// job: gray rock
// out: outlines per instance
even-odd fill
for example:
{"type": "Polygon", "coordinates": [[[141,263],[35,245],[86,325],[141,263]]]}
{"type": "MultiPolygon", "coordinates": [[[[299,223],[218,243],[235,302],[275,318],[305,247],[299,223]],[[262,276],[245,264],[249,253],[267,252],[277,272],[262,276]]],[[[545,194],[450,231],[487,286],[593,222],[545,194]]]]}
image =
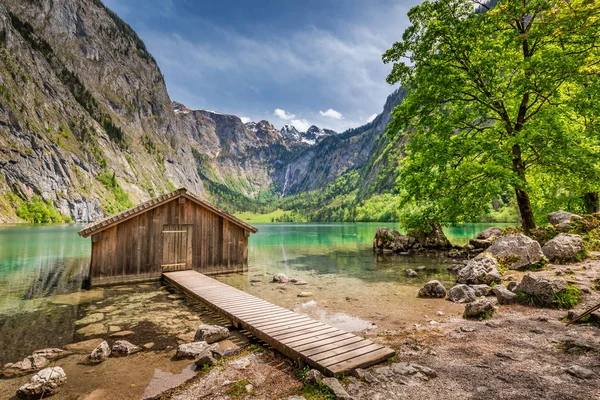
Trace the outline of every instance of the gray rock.
{"type": "Polygon", "coordinates": [[[566,369],[565,371],[571,375],[578,378],[587,380],[597,378],[598,376],[597,374],[590,370],[586,368],[582,367],[578,365],[572,365],[567,368],[566,369]]]}
{"type": "Polygon", "coordinates": [[[492,227],[478,233],[476,238],[482,240],[488,240],[492,238],[496,238],[501,236],[503,232],[503,229],[495,227],[492,227]]]}
{"type": "Polygon", "coordinates": [[[321,372],[315,369],[311,369],[311,370],[307,372],[303,379],[305,382],[313,384],[317,384],[319,383],[323,380],[324,376],[321,372]]]}
{"type": "Polygon", "coordinates": [[[489,296],[493,294],[492,292],[492,288],[488,285],[484,284],[478,284],[476,285],[470,285],[471,288],[475,291],[475,295],[478,297],[485,296],[489,296]]]}
{"type": "Polygon", "coordinates": [[[207,348],[199,354],[198,355],[195,361],[195,365],[199,367],[209,366],[213,366],[216,365],[217,361],[214,357],[212,352],[207,348]]]}
{"type": "Polygon", "coordinates": [[[67,377],[64,371],[61,367],[54,367],[50,368],[46,368],[40,371],[30,379],[29,383],[22,386],[18,389],[17,394],[20,397],[32,397],[39,398],[53,395],[57,393],[60,389],[67,381],[67,377]]]}
{"type": "Polygon", "coordinates": [[[410,233],[416,240],[419,245],[425,248],[444,249],[448,249],[452,247],[452,245],[445,235],[440,224],[436,222],[430,221],[429,224],[429,233],[422,230],[411,230],[410,233]]]}
{"type": "Polygon", "coordinates": [[[213,357],[217,360],[219,360],[225,356],[226,352],[220,347],[218,343],[214,343],[216,344],[211,345],[208,349],[211,353],[213,357]]]}
{"type": "Polygon", "coordinates": [[[195,335],[194,341],[197,342],[203,341],[210,344],[227,338],[231,335],[227,328],[215,325],[200,325],[197,329],[195,335]]]}
{"type": "Polygon", "coordinates": [[[408,376],[414,375],[420,373],[429,378],[435,378],[437,375],[436,371],[428,367],[423,366],[418,364],[410,363],[396,363],[391,366],[391,370],[397,375],[408,376]]]}
{"type": "Polygon", "coordinates": [[[130,355],[135,353],[141,350],[141,348],[125,340],[118,340],[114,342],[111,351],[111,355],[115,357],[122,357],[130,355]]]}
{"type": "Polygon", "coordinates": [[[562,224],[567,224],[576,219],[581,219],[582,217],[578,215],[568,212],[562,210],[558,210],[558,211],[550,213],[547,216],[548,221],[555,226],[562,224]]]}
{"type": "Polygon", "coordinates": [[[21,361],[11,364],[7,364],[2,372],[2,376],[6,378],[10,378],[29,374],[29,373],[37,371],[47,366],[49,362],[46,358],[38,354],[34,354],[25,358],[21,361]]]}
{"type": "Polygon", "coordinates": [[[397,231],[389,228],[378,227],[373,242],[373,251],[380,252],[390,251],[398,253],[402,252],[406,252],[413,248],[418,243],[414,237],[403,235],[397,231]]]}
{"type": "Polygon", "coordinates": [[[492,292],[493,292],[497,299],[499,304],[503,305],[507,305],[516,303],[517,295],[502,285],[497,285],[492,288],[492,292]]]}
{"type": "Polygon", "coordinates": [[[302,396],[299,396],[293,395],[288,397],[287,396],[286,400],[306,400],[306,398],[302,396]]]}
{"type": "Polygon", "coordinates": [[[104,341],[94,349],[88,357],[89,362],[99,363],[104,361],[109,357],[111,353],[111,349],[106,341],[104,341]]]}
{"type": "Polygon", "coordinates": [[[538,242],[520,233],[499,237],[485,252],[491,253],[500,263],[506,265],[506,267],[513,270],[522,269],[534,265],[544,265],[547,261],[538,242]]]}
{"type": "Polygon", "coordinates": [[[469,286],[465,284],[458,284],[450,289],[448,292],[448,299],[454,302],[459,303],[468,303],[472,302],[476,300],[476,294],[474,289],[469,286]]]}
{"type": "Polygon", "coordinates": [[[459,271],[457,275],[457,282],[465,284],[486,284],[497,283],[502,280],[498,271],[498,261],[491,253],[483,253],[468,261],[466,266],[459,271]]]}
{"type": "Polygon", "coordinates": [[[466,304],[465,309],[464,316],[467,318],[481,318],[486,317],[492,313],[494,313],[497,309],[494,305],[488,298],[482,298],[473,302],[466,304]]]}
{"type": "Polygon", "coordinates": [[[576,259],[577,255],[584,251],[584,244],[581,236],[573,234],[561,233],[546,243],[542,249],[543,254],[551,261],[566,261],[576,259]]]}
{"type": "Polygon", "coordinates": [[[520,282],[514,281],[510,281],[512,282],[508,282],[507,287],[507,289],[513,292],[514,292],[519,283],[520,282]]]}
{"type": "Polygon", "coordinates": [[[536,300],[536,305],[548,307],[552,307],[555,293],[565,289],[567,284],[562,280],[539,277],[531,274],[526,274],[515,289],[515,293],[524,293],[529,295],[536,300]]]}
{"type": "Polygon", "coordinates": [[[433,280],[428,282],[420,289],[418,293],[418,297],[427,298],[444,298],[446,295],[446,288],[437,280],[433,280]]]}
{"type": "Polygon", "coordinates": [[[283,283],[287,283],[289,280],[289,279],[286,274],[280,273],[276,273],[273,277],[273,282],[283,283]]]}
{"type": "Polygon", "coordinates": [[[191,343],[183,344],[179,345],[177,349],[175,357],[180,359],[187,358],[196,358],[206,350],[209,346],[206,341],[197,341],[191,343]]]}
{"type": "Polygon", "coordinates": [[[337,399],[346,400],[352,400],[351,396],[347,392],[336,378],[325,378],[321,381],[332,391],[334,395],[337,399]]]}
{"type": "Polygon", "coordinates": [[[405,276],[409,278],[411,278],[418,277],[418,273],[415,270],[411,269],[407,269],[405,272],[405,276]]]}
{"type": "Polygon", "coordinates": [[[458,274],[465,266],[465,264],[452,264],[451,266],[447,267],[447,271],[455,276],[458,276],[458,274]]]}

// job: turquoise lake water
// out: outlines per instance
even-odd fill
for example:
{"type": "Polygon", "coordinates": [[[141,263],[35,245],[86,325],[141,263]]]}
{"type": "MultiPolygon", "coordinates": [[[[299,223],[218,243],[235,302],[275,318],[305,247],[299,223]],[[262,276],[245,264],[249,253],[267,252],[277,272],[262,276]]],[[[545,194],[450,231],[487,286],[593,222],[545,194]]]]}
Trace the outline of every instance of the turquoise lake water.
{"type": "MultiPolygon", "coordinates": [[[[249,243],[249,273],[218,278],[225,282],[272,301],[286,305],[286,298],[272,287],[251,283],[252,277],[263,276],[266,283],[270,273],[281,272],[311,280],[316,289],[326,287],[325,291],[347,297],[362,290],[362,285],[383,284],[418,286],[424,281],[434,278],[447,282],[452,279],[443,268],[432,268],[415,280],[407,281],[403,273],[406,268],[421,265],[441,265],[448,260],[419,256],[376,256],[372,251],[372,240],[377,227],[384,226],[398,229],[396,224],[376,223],[330,223],[326,224],[256,224],[259,232],[251,237],[249,243]]],[[[70,326],[77,316],[77,304],[58,304],[53,300],[58,295],[79,292],[88,269],[91,245],[89,239],[80,238],[77,234],[82,225],[0,225],[0,330],[6,338],[0,341],[0,363],[15,360],[5,360],[6,348],[10,342],[4,333],[9,332],[20,335],[27,331],[27,338],[22,345],[32,350],[58,342],[48,339],[61,334],[60,343],[68,342],[73,330],[70,326]],[[44,323],[35,323],[42,318],[44,323]]],[[[466,224],[444,230],[453,244],[464,244],[479,232],[494,224],[466,224]]],[[[290,308],[293,299],[289,297],[290,308]]]]}

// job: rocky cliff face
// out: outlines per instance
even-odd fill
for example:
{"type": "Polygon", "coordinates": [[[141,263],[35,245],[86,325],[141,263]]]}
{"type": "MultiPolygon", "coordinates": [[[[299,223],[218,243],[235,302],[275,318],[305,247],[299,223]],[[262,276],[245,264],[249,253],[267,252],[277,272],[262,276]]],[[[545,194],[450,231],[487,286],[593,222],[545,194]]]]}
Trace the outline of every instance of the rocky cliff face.
{"type": "Polygon", "coordinates": [[[78,221],[90,221],[182,186],[219,203],[219,195],[225,191],[253,198],[263,191],[282,196],[322,187],[350,169],[370,166],[369,173],[377,174],[379,166],[372,155],[375,145],[379,150],[383,145],[375,139],[385,130],[391,108],[402,97],[397,93],[389,98],[383,113],[370,124],[341,134],[311,126],[307,132],[298,132],[293,126],[278,130],[267,121],[245,124],[237,117],[204,110],[192,110],[170,99],[159,67],[135,32],[98,0],[1,0],[0,5],[0,221],[16,220],[16,206],[36,196],[51,203],[62,213],[78,221]],[[220,193],[212,191],[216,184],[220,193]]]}

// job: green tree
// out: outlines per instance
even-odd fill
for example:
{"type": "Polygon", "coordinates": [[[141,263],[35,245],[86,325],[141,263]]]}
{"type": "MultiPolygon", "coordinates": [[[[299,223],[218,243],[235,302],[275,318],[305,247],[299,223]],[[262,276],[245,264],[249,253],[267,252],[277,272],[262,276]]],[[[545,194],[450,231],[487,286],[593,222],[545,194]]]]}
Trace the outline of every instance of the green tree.
{"type": "Polygon", "coordinates": [[[393,112],[394,119],[388,127],[390,135],[398,139],[403,132],[409,132],[402,169],[398,180],[402,205],[421,214],[414,222],[432,218],[449,222],[472,220],[488,209],[492,199],[509,189],[514,191],[525,232],[535,229],[528,177],[549,176],[559,181],[582,180],[598,177],[598,138],[576,124],[571,124],[568,117],[576,112],[573,97],[583,79],[597,81],[600,2],[590,0],[503,0],[496,4],[461,0],[425,1],[409,11],[410,26],[404,33],[401,41],[396,43],[383,56],[384,63],[393,63],[393,68],[387,79],[389,83],[401,83],[408,93],[407,98],[393,112]]]}

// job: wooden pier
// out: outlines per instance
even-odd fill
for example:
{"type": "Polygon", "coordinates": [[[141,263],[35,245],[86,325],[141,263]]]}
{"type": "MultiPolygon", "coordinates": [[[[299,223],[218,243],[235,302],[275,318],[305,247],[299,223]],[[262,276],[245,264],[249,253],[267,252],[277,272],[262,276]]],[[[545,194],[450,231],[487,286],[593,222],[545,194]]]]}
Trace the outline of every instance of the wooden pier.
{"type": "Polygon", "coordinates": [[[235,326],[240,327],[300,364],[317,369],[327,376],[335,376],[348,373],[357,368],[363,368],[386,360],[395,355],[395,351],[360,337],[280,307],[192,270],[163,273],[164,279],[192,297],[198,299],[230,320],[235,326]]]}

